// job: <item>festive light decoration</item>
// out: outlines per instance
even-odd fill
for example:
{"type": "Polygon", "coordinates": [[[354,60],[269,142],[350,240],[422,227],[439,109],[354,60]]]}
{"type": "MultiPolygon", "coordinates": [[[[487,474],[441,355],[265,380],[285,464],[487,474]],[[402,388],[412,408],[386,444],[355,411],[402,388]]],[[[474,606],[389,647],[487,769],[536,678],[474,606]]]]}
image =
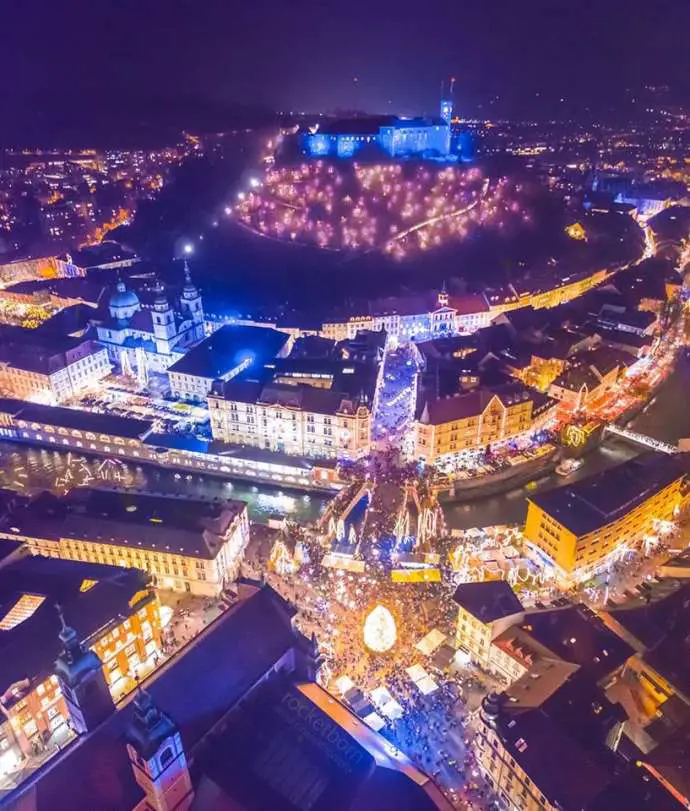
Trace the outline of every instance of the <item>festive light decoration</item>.
{"type": "Polygon", "coordinates": [[[364,643],[368,649],[376,653],[385,653],[392,649],[397,639],[397,630],[394,618],[389,609],[378,603],[366,617],[363,628],[364,643]]]}
{"type": "Polygon", "coordinates": [[[234,211],[237,221],[262,236],[335,250],[350,251],[380,250],[396,259],[403,259],[420,252],[437,248],[451,241],[465,239],[481,227],[502,230],[512,221],[530,221],[519,201],[520,186],[506,178],[488,179],[479,168],[466,169],[460,166],[435,167],[424,164],[408,165],[394,164],[366,165],[354,163],[341,167],[322,161],[314,161],[296,166],[269,168],[261,185],[238,199],[234,211]]]}

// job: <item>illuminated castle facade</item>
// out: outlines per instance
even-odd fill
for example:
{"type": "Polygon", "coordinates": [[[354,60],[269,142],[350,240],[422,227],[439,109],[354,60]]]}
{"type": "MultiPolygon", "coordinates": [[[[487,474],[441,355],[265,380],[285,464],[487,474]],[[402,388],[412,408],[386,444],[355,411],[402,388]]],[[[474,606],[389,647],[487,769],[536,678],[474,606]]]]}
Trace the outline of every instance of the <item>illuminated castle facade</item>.
{"type": "Polygon", "coordinates": [[[381,116],[331,121],[302,135],[301,145],[303,152],[311,157],[327,157],[350,158],[367,149],[375,149],[395,158],[426,155],[431,157],[448,156],[451,150],[451,123],[453,104],[449,99],[442,99],[440,106],[440,116],[436,118],[406,118],[394,116],[381,116]]]}

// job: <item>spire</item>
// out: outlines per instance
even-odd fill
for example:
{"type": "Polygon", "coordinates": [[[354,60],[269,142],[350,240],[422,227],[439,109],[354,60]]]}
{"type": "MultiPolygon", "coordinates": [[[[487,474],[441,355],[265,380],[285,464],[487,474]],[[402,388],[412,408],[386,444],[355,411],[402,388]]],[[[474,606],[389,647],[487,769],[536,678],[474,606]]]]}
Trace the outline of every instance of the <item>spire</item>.
{"type": "Polygon", "coordinates": [[[66,663],[74,664],[79,656],[83,651],[75,630],[66,624],[63,608],[58,602],[55,606],[61,625],[61,629],[59,633],[59,637],[63,645],[63,652],[66,663]]]}
{"type": "Polygon", "coordinates": [[[168,301],[166,293],[166,289],[161,279],[157,275],[154,285],[153,290],[155,294],[154,307],[158,309],[168,309],[168,301]]]}
{"type": "Polygon", "coordinates": [[[133,704],[133,715],[126,733],[128,741],[142,757],[148,759],[157,751],[165,740],[172,737],[177,733],[177,729],[171,720],[156,704],[151,696],[141,685],[137,678],[137,689],[133,704]]]}
{"type": "Polygon", "coordinates": [[[197,288],[192,280],[190,267],[187,259],[185,257],[184,264],[184,274],[183,299],[190,300],[198,297],[198,292],[197,288]]]}

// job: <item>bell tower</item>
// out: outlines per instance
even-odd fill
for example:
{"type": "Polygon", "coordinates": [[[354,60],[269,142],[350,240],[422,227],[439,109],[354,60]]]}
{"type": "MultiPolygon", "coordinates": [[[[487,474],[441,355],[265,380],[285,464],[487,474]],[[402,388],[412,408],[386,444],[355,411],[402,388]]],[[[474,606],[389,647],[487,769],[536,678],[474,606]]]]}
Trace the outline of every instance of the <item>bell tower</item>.
{"type": "Polygon", "coordinates": [[[127,748],[136,781],[145,793],[148,806],[154,811],[187,811],[192,804],[194,793],[180,734],[173,721],[157,707],[148,693],[140,688],[134,701],[134,714],[126,733],[127,748]]]}
{"type": "Polygon", "coordinates": [[[184,284],[180,303],[183,313],[192,319],[195,324],[203,324],[203,312],[202,299],[199,290],[193,282],[191,277],[191,273],[188,261],[185,258],[184,267],[184,284]]]}
{"type": "Polygon", "coordinates": [[[102,663],[96,653],[82,645],[78,638],[75,630],[66,624],[62,608],[57,606],[61,627],[59,635],[63,648],[55,663],[55,670],[68,710],[71,723],[77,734],[84,734],[93,730],[114,711],[114,704],[102,668],[102,663]]]}
{"type": "Polygon", "coordinates": [[[176,328],[174,314],[173,310],[167,297],[163,283],[158,279],[154,288],[155,296],[152,315],[154,336],[158,353],[169,354],[171,351],[172,342],[176,334],[176,328]]]}

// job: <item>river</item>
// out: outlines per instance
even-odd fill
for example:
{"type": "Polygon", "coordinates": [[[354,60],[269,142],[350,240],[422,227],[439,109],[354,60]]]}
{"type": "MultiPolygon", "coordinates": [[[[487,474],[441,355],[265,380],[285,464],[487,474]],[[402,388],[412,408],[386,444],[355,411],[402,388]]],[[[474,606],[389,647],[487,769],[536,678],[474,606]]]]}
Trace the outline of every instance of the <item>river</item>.
{"type": "MultiPolygon", "coordinates": [[[[524,486],[489,497],[461,503],[443,505],[447,524],[452,529],[465,529],[507,523],[522,523],[526,517],[528,495],[572,482],[623,462],[643,452],[645,448],[622,439],[609,437],[600,446],[585,457],[585,462],[577,472],[566,479],[554,474],[538,479],[536,487],[529,490],[524,486]]],[[[690,390],[690,360],[683,356],[672,374],[647,407],[627,426],[635,431],[675,445],[681,437],[690,437],[690,409],[688,405],[688,394],[690,390]]]]}
{"type": "MultiPolygon", "coordinates": [[[[285,516],[302,523],[316,519],[328,501],[328,496],[228,480],[208,475],[179,473],[149,465],[136,465],[113,459],[89,458],[71,453],[0,441],[0,487],[31,493],[46,489],[64,493],[69,487],[89,485],[211,500],[234,498],[247,501],[251,520],[265,523],[270,517],[285,516]]],[[[683,357],[674,372],[647,407],[629,426],[634,430],[673,444],[683,437],[690,437],[690,413],[687,396],[690,391],[690,360],[683,357]]],[[[467,502],[443,505],[449,528],[462,529],[523,521],[526,515],[528,494],[565,484],[566,480],[554,474],[537,479],[537,486],[529,491],[524,487],[467,502]]],[[[566,481],[571,482],[625,461],[644,451],[642,447],[617,438],[610,438],[586,457],[584,465],[566,481]]]]}
{"type": "Polygon", "coordinates": [[[149,465],[138,465],[120,460],[84,456],[68,452],[7,442],[0,442],[0,486],[21,492],[32,493],[47,489],[60,494],[75,486],[99,486],[115,489],[135,490],[148,493],[211,500],[238,499],[247,501],[250,519],[264,523],[271,517],[286,517],[299,522],[308,522],[318,517],[328,500],[328,496],[282,489],[240,481],[231,481],[205,474],[178,472],[149,465]]]}

